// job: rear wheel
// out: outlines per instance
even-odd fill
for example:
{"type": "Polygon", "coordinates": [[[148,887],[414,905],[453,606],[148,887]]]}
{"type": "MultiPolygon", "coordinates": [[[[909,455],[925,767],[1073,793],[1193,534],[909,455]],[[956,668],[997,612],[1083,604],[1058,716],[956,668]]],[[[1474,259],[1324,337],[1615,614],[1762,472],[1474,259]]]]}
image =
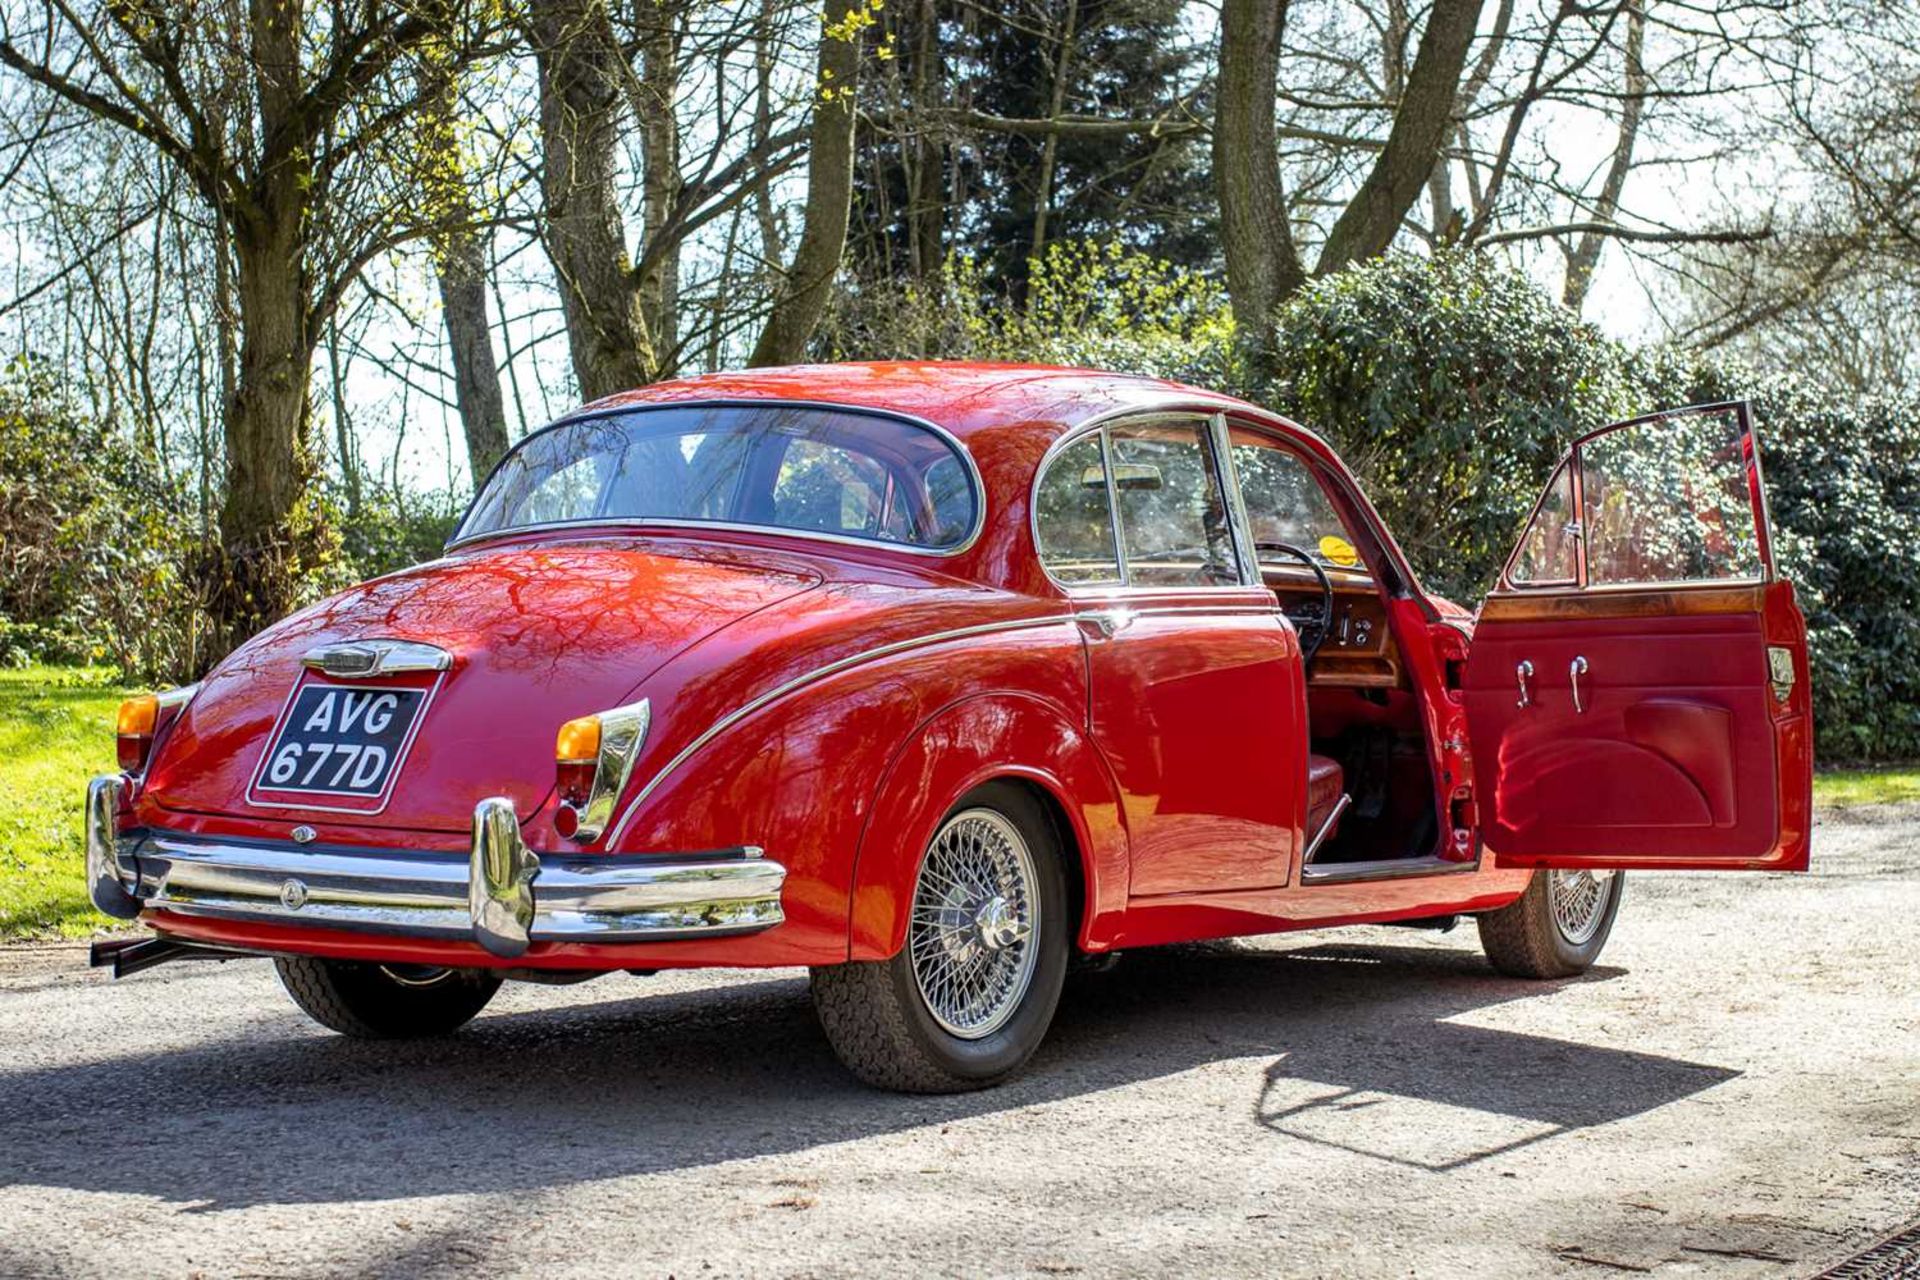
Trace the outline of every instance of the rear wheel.
{"type": "Polygon", "coordinates": [[[483,1009],[502,984],[499,978],[483,972],[409,965],[386,965],[305,957],[285,957],[274,960],[281,982],[296,1004],[318,1024],[350,1037],[378,1039],[421,1038],[448,1034],[465,1024],[483,1009]]]}
{"type": "Polygon", "coordinates": [[[1571,976],[1586,971],[1599,957],[1618,911],[1624,887],[1624,874],[1611,871],[1552,871],[1535,871],[1525,893],[1508,906],[1476,917],[1485,955],[1497,970],[1510,976],[1545,979],[1571,976]]]}
{"type": "Polygon", "coordinates": [[[1026,1063],[1044,1036],[1057,1006],[1069,952],[1066,881],[1059,842],[1051,823],[1030,796],[1014,784],[996,783],[975,790],[949,813],[930,843],[916,880],[905,945],[892,959],[821,967],[812,971],[812,991],[821,1022],[838,1057],[860,1079],[878,1087],[925,1094],[963,1091],[997,1083],[1026,1063]]]}

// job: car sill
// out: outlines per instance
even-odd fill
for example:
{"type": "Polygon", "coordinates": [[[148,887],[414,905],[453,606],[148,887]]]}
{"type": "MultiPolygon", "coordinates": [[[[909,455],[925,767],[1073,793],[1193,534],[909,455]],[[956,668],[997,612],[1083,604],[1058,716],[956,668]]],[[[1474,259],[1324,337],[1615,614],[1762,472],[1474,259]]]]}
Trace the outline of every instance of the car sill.
{"type": "Polygon", "coordinates": [[[1479,861],[1462,862],[1431,857],[1328,864],[1305,867],[1300,880],[1303,886],[1336,884],[1467,873],[1479,870],[1479,861]]]}

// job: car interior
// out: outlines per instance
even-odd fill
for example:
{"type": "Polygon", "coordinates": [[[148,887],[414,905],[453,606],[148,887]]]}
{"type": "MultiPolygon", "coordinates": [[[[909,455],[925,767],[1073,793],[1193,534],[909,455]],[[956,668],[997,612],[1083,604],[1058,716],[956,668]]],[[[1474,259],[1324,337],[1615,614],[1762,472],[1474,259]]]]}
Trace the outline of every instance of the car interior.
{"type": "Polygon", "coordinates": [[[1361,540],[1336,506],[1315,468],[1273,436],[1235,426],[1231,433],[1235,468],[1252,530],[1262,578],[1300,634],[1306,671],[1311,750],[1308,768],[1310,869],[1431,857],[1440,838],[1432,770],[1418,701],[1389,624],[1383,589],[1368,568],[1361,540]]]}

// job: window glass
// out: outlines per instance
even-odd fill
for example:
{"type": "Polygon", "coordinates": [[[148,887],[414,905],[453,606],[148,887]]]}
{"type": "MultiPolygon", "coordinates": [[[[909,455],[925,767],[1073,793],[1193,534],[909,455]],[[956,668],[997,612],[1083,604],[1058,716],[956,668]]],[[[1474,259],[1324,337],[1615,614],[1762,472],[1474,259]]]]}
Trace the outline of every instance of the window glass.
{"type": "Polygon", "coordinates": [[[1108,428],[1113,482],[1119,513],[1129,584],[1139,586],[1196,586],[1230,584],[1238,580],[1225,505],[1211,464],[1204,422],[1117,424],[1108,428]]]}
{"type": "Polygon", "coordinates": [[[477,499],[459,531],[462,537],[542,524],[582,521],[703,520],[853,536],[936,549],[959,546],[977,523],[980,499],[971,470],[947,439],[926,428],[880,415],[790,405],[693,405],[641,410],[567,423],[530,436],[506,458],[477,499]]]}
{"type": "Polygon", "coordinates": [[[1576,581],[1576,548],[1579,532],[1574,520],[1570,469],[1563,463],[1546,488],[1537,510],[1522,539],[1509,575],[1510,581],[1523,585],[1568,585],[1576,581]]]}
{"type": "Polygon", "coordinates": [[[1661,419],[1609,432],[1579,446],[1587,547],[1587,573],[1589,585],[1759,578],[1761,570],[1753,506],[1749,495],[1747,441],[1736,413],[1725,411],[1661,419]]]}
{"type": "Polygon", "coordinates": [[[1365,571],[1345,525],[1304,459],[1256,433],[1235,427],[1231,433],[1233,461],[1260,562],[1279,567],[1300,562],[1286,553],[1258,551],[1258,544],[1284,543],[1298,547],[1325,565],[1365,571]]]}
{"type": "MultiPolygon", "coordinates": [[[[773,523],[780,527],[869,536],[879,532],[887,485],[887,472],[878,462],[844,447],[809,439],[794,439],[788,444],[774,483],[772,497],[773,523]]],[[[903,539],[910,530],[901,527],[888,530],[895,539],[903,539]]]]}
{"type": "Polygon", "coordinates": [[[1107,481],[1098,431],[1063,449],[1051,461],[1036,490],[1035,524],[1041,561],[1051,575],[1062,584],[1118,584],[1121,579],[1114,545],[1107,481]]]}

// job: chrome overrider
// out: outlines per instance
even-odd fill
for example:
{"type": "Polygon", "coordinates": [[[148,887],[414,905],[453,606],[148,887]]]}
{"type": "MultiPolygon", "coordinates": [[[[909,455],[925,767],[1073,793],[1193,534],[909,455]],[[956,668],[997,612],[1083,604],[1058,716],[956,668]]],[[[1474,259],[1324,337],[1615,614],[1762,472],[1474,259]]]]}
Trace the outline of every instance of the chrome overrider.
{"type": "Polygon", "coordinates": [[[622,943],[725,936],[762,931],[784,921],[780,894],[787,871],[753,846],[690,854],[540,856],[526,846],[510,799],[484,798],[474,809],[469,853],[333,848],[220,840],[154,830],[116,830],[128,780],[106,775],[90,782],[86,808],[87,871],[93,904],[110,916],[130,920],[147,908],[192,915],[411,936],[473,940],[503,959],[519,956],[534,942],[622,943]]]}

